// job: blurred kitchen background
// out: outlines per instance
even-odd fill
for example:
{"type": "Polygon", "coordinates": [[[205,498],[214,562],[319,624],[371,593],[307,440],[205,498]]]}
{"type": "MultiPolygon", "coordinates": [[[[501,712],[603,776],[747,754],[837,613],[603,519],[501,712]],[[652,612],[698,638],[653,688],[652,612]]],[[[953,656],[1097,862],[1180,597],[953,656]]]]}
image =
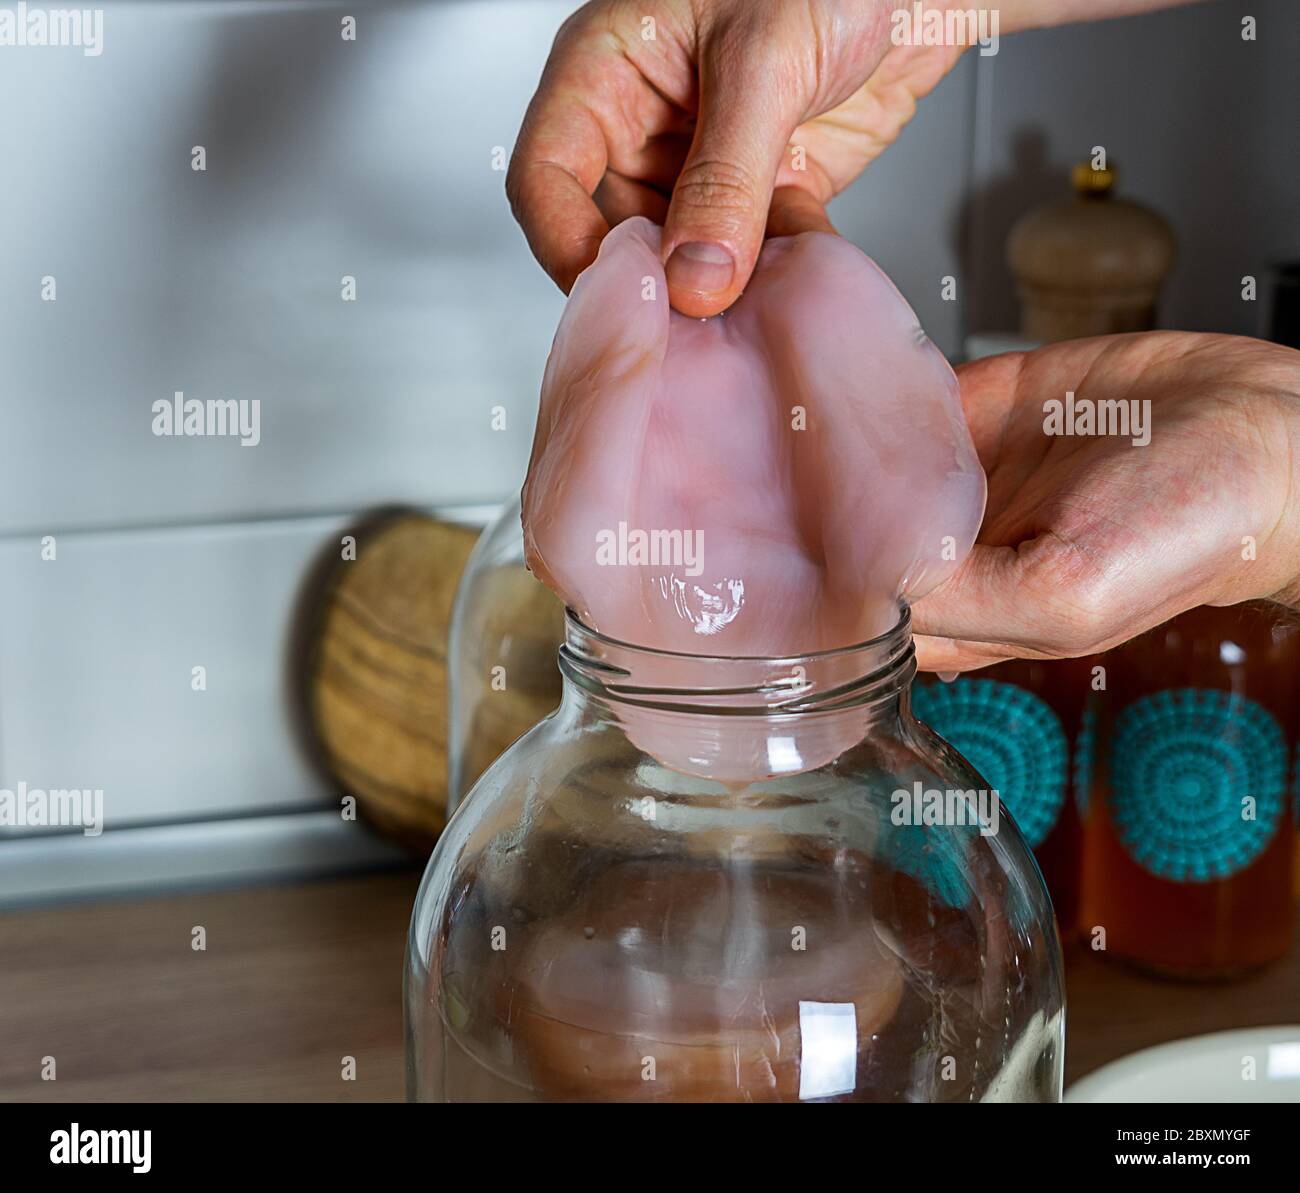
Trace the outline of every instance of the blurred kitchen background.
{"type": "MultiPolygon", "coordinates": [[[[0,224],[3,428],[0,442],[0,787],[103,788],[106,831],[96,839],[68,829],[0,828],[0,903],[11,906],[385,866],[408,855],[339,813],[339,791],[303,745],[291,667],[311,568],[369,510],[400,504],[479,523],[522,483],[540,378],[563,299],[532,260],[503,198],[504,164],[557,27],[576,4],[546,0],[462,0],[393,4],[162,1],[105,4],[103,55],[68,49],[0,48],[0,224]],[[152,404],[179,391],[189,398],[261,401],[261,442],[154,436],[152,404]],[[339,37],[346,14],[357,16],[356,42],[339,37]],[[205,147],[206,170],[191,169],[193,147],[205,147]],[[206,668],[206,690],[192,690],[193,667],[206,668]],[[57,542],[57,562],[41,558],[47,535],[57,542]],[[57,301],[42,300],[45,277],[56,279],[57,301]],[[343,278],[355,278],[355,301],[342,301],[343,278]]],[[[1160,212],[1178,237],[1178,258],[1160,301],[1161,327],[1262,334],[1271,263],[1300,257],[1300,22],[1294,0],[1220,0],[1137,18],[1005,37],[996,56],[969,54],[925,102],[899,142],[831,209],[838,228],[880,261],[950,357],[966,355],[972,335],[1014,333],[1018,308],[1004,253],[1014,220],[1043,201],[1069,195],[1071,167],[1103,145],[1119,172],[1118,192],[1160,212]],[[1260,300],[1242,301],[1245,274],[1260,277],[1260,300]],[[940,297],[946,275],[958,280],[955,302],[940,297]],[[1246,13],[1258,21],[1254,41],[1240,35],[1246,13]]]]}
{"type": "MultiPolygon", "coordinates": [[[[360,512],[384,504],[490,508],[522,482],[540,377],[562,298],[532,260],[509,212],[493,152],[509,151],[557,26],[576,5],[538,0],[448,0],[413,4],[215,3],[108,3],[102,56],[66,49],[6,49],[0,74],[3,252],[0,311],[5,337],[0,488],[0,785],[104,789],[107,830],[101,840],[38,830],[1,830],[0,899],[11,902],[84,891],[372,861],[383,849],[339,822],[335,794],[301,754],[286,703],[285,657],[292,612],[307,563],[360,512]],[[152,404],[180,390],[188,397],[261,400],[261,444],[152,435],[152,404]],[[341,15],[356,12],[357,42],[340,39],[341,15]],[[207,691],[191,691],[192,667],[207,667],[207,691]],[[40,543],[56,535],[57,564],[42,561],[40,543]],[[194,145],[206,147],[207,171],[190,169],[194,145]],[[356,302],[340,300],[343,276],[356,278],[356,302]],[[41,301],[43,277],[56,278],[57,302],[41,301]],[[492,430],[493,407],[506,409],[506,430],[492,430]]],[[[1181,249],[1161,307],[1162,326],[1258,334],[1262,303],[1242,302],[1240,278],[1300,251],[1300,144],[1295,133],[1300,26],[1292,0],[1224,1],[1124,20],[1005,37],[996,56],[966,55],[890,150],[832,209],[838,228],[879,260],[947,354],[960,355],[968,332],[1015,330],[1016,308],[1004,243],[1014,218],[1044,199],[1068,193],[1070,166],[1103,144],[1120,170],[1121,190],[1165,214],[1181,249]],[[1239,19],[1248,6],[1261,33],[1244,42],[1239,19]],[[957,302],[940,299],[943,276],[958,278],[957,302]]]]}

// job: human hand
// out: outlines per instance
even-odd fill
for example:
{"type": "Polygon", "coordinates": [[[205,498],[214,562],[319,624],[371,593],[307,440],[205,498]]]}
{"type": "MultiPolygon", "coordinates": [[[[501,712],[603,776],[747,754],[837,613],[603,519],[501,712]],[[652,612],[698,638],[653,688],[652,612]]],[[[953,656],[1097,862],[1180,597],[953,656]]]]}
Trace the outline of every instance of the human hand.
{"type": "Polygon", "coordinates": [[[662,250],[671,304],[686,315],[715,315],[735,301],[750,278],[764,236],[830,229],[824,206],[884,150],[961,53],[960,46],[894,46],[889,36],[895,0],[711,0],[596,0],[576,12],[561,28],[515,147],[506,183],[511,205],[539,262],[565,291],[591,261],[610,226],[640,214],[665,227],[662,250]]]}
{"type": "Polygon", "coordinates": [[[976,545],[956,575],[917,604],[918,664],[926,670],[959,671],[1014,657],[1069,657],[1105,650],[1190,608],[1266,597],[1300,607],[1300,352],[1243,337],[1161,332],[1078,340],[974,362],[957,370],[968,422],[989,483],[988,509],[976,545]],[[1045,401],[1064,398],[1069,389],[1079,401],[1149,401],[1150,444],[1134,447],[1131,436],[1063,436],[1044,433],[1045,401]]]}

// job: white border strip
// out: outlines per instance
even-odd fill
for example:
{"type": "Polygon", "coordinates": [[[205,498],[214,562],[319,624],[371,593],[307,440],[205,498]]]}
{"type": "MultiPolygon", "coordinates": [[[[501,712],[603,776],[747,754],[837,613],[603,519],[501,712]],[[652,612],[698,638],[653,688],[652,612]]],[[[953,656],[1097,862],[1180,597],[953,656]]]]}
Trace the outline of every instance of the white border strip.
{"type": "Polygon", "coordinates": [[[344,821],[336,809],[300,813],[109,830],[94,839],[77,833],[6,839],[0,845],[0,907],[106,895],[159,893],[164,890],[303,877],[411,863],[411,854],[378,838],[361,823],[344,821]]]}

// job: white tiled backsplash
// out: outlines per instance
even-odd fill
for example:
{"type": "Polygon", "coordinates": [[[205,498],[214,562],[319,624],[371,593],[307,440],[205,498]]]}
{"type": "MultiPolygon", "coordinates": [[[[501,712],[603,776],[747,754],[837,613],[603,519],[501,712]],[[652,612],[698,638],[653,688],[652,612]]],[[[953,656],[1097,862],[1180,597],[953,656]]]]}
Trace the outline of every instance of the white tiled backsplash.
{"type": "MultiPolygon", "coordinates": [[[[343,4],[108,3],[103,54],[6,51],[0,76],[3,260],[0,264],[0,403],[0,787],[103,787],[107,826],[103,840],[8,833],[0,844],[0,900],[311,870],[385,859],[393,854],[331,812],[334,796],[298,751],[286,698],[289,616],[308,561],[360,510],[397,501],[430,507],[500,500],[522,480],[541,370],[562,299],[533,262],[509,214],[492,150],[509,147],[567,3],[471,1],[359,7],[357,43],[339,38],[343,4]],[[260,443],[153,435],[153,404],[174,394],[260,403],[260,443]],[[191,691],[191,667],[207,667],[207,691],[191,691]],[[340,300],[343,276],[356,278],[356,302],[340,300]],[[192,146],[205,147],[207,171],[191,170],[192,146]],[[42,561],[41,540],[56,537],[57,561],[42,561]],[[57,301],[41,301],[44,277],[55,278],[57,301]],[[491,429],[495,406],[506,408],[506,430],[491,429]]],[[[1167,211],[1185,242],[1169,310],[1182,325],[1254,330],[1230,281],[1293,236],[1298,174],[1291,85],[1300,34],[1284,0],[1252,6],[1271,38],[1243,51],[1233,2],[1003,41],[996,58],[968,57],[926,102],[902,139],[831,212],[841,230],[879,258],[945,351],[956,353],[965,330],[1004,326],[1011,312],[999,237],[1030,194],[1063,188],[1067,167],[1096,143],[1114,143],[1127,191],[1167,211]],[[1040,148],[1027,191],[1006,180],[1025,135],[1040,148]],[[1245,133],[1246,113],[1263,106],[1272,121],[1245,133]],[[940,300],[941,279],[958,277],[958,303],[940,300]],[[1101,75],[1127,80],[1096,91],[1101,75]]]]}

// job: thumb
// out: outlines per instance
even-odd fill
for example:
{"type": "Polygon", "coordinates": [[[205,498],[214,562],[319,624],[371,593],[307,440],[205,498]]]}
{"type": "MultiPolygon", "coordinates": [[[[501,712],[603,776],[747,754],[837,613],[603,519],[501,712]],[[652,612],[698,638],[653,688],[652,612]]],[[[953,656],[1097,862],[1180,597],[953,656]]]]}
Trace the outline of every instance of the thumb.
{"type": "Polygon", "coordinates": [[[770,64],[760,70],[756,63],[763,55],[743,55],[712,50],[701,59],[699,105],[694,139],[676,182],[665,226],[662,248],[671,305],[689,317],[713,316],[732,304],[749,281],[761,247],[776,175],[799,116],[776,94],[770,64]]]}

